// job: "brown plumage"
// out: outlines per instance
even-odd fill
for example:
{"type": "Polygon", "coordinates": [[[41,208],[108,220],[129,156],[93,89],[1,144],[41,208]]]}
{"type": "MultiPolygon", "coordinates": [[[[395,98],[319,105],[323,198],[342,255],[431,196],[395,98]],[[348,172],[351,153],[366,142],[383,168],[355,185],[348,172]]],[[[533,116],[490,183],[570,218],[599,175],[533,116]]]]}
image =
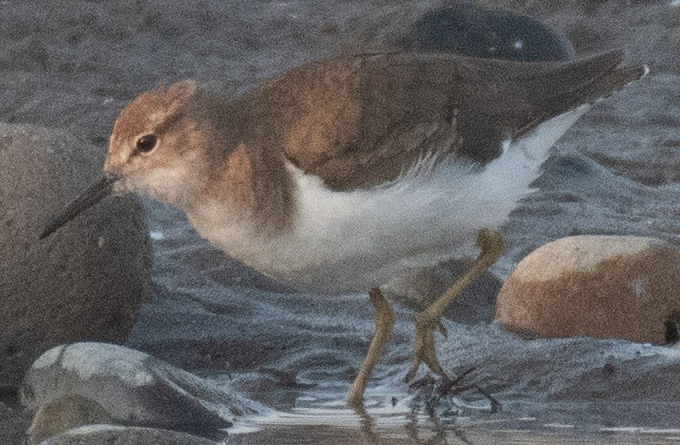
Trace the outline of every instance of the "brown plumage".
{"type": "Polygon", "coordinates": [[[555,63],[532,63],[470,58],[448,54],[386,54],[346,57],[313,63],[287,73],[268,83],[243,101],[244,108],[249,110],[247,144],[261,144],[260,138],[273,140],[290,161],[306,172],[320,176],[329,188],[340,190],[368,187],[392,180],[409,168],[419,156],[455,149],[450,146],[436,146],[437,134],[450,131],[454,113],[457,117],[457,127],[462,143],[453,154],[484,164],[499,155],[501,140],[521,136],[543,121],[615,91],[644,73],[644,67],[619,69],[623,54],[616,51],[577,62],[555,63]]]}

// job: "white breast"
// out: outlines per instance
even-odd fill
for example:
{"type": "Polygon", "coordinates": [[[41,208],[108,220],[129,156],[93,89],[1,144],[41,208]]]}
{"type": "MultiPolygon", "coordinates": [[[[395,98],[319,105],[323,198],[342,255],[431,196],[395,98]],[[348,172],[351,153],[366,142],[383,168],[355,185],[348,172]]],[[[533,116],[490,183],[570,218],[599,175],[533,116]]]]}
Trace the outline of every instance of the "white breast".
{"type": "Polygon", "coordinates": [[[530,184],[537,178],[540,166],[547,157],[549,147],[587,110],[585,106],[545,123],[530,135],[512,144],[508,142],[502,155],[482,169],[452,161],[430,169],[425,160],[394,183],[366,190],[335,192],[328,189],[318,177],[307,175],[293,166],[289,166],[296,183],[299,217],[293,230],[274,239],[260,239],[246,227],[223,227],[222,232],[202,235],[221,246],[230,254],[264,273],[301,290],[322,293],[337,293],[366,290],[387,283],[408,269],[428,266],[448,258],[472,254],[477,233],[481,228],[496,229],[502,225],[520,200],[531,192],[530,184]]]}

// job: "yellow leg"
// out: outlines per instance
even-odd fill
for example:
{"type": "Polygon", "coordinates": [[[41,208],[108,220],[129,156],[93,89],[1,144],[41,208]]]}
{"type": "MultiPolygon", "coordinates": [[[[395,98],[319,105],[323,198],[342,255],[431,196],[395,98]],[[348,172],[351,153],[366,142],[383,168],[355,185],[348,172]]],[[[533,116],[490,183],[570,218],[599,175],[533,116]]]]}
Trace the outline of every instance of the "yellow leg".
{"type": "Polygon", "coordinates": [[[379,288],[373,288],[369,293],[370,299],[375,309],[376,330],[366,356],[357,376],[349,392],[347,399],[350,406],[356,409],[362,409],[364,400],[363,395],[372,372],[375,366],[384,352],[391,336],[394,323],[394,313],[379,288]]]}
{"type": "Polygon", "coordinates": [[[504,246],[502,235],[498,232],[487,230],[482,230],[478,233],[477,244],[482,250],[466,274],[461,277],[438,299],[422,312],[416,316],[416,328],[414,345],[415,353],[413,364],[407,375],[406,380],[411,381],[416,375],[421,363],[425,363],[434,373],[447,377],[437,358],[434,340],[434,331],[440,324],[440,318],[446,308],[460,292],[477,278],[491,266],[503,252],[504,246]]]}

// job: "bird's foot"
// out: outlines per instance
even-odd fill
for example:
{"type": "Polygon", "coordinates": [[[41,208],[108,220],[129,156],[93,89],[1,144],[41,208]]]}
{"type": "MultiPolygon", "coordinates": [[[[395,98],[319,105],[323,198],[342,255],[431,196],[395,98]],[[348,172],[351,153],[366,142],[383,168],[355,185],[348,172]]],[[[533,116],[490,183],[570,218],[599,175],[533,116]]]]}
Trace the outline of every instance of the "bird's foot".
{"type": "Polygon", "coordinates": [[[448,377],[439,363],[436,353],[434,337],[437,327],[445,337],[446,333],[440,319],[445,309],[455,298],[459,293],[494,263],[502,253],[504,249],[504,243],[502,235],[496,231],[484,229],[479,231],[477,239],[477,244],[480,249],[480,254],[469,270],[461,277],[438,299],[425,310],[416,316],[415,349],[415,355],[413,363],[406,377],[407,382],[412,381],[422,363],[426,364],[433,372],[447,379],[448,377]]]}
{"type": "Polygon", "coordinates": [[[439,330],[446,338],[447,333],[439,317],[431,317],[426,310],[423,313],[417,314],[415,322],[416,326],[414,343],[415,353],[414,359],[411,368],[406,377],[406,381],[409,382],[413,380],[421,364],[425,364],[435,373],[446,378],[447,376],[440,364],[437,358],[435,344],[435,330],[439,330]]]}

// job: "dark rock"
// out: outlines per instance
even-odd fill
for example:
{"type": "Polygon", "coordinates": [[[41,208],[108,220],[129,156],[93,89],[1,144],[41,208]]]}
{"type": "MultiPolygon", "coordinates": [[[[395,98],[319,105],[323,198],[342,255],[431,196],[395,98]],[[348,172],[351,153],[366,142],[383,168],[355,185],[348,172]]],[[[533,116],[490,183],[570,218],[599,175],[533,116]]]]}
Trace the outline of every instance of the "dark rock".
{"type": "Polygon", "coordinates": [[[90,211],[48,239],[39,240],[38,236],[52,215],[64,206],[81,189],[99,175],[104,152],[92,148],[75,137],[59,131],[34,126],[0,124],[0,206],[3,210],[0,219],[0,303],[3,309],[0,313],[0,381],[6,386],[18,386],[24,372],[41,353],[58,344],[83,340],[98,340],[110,342],[125,342],[137,317],[140,305],[150,294],[151,247],[148,239],[143,209],[134,198],[115,198],[90,211]]]}
{"type": "Polygon", "coordinates": [[[521,61],[555,61],[568,60],[573,57],[573,49],[567,40],[562,38],[535,19],[502,9],[490,9],[468,2],[458,1],[433,10],[422,16],[412,27],[409,33],[398,40],[398,46],[410,50],[451,52],[474,57],[493,58],[521,61]]]}

